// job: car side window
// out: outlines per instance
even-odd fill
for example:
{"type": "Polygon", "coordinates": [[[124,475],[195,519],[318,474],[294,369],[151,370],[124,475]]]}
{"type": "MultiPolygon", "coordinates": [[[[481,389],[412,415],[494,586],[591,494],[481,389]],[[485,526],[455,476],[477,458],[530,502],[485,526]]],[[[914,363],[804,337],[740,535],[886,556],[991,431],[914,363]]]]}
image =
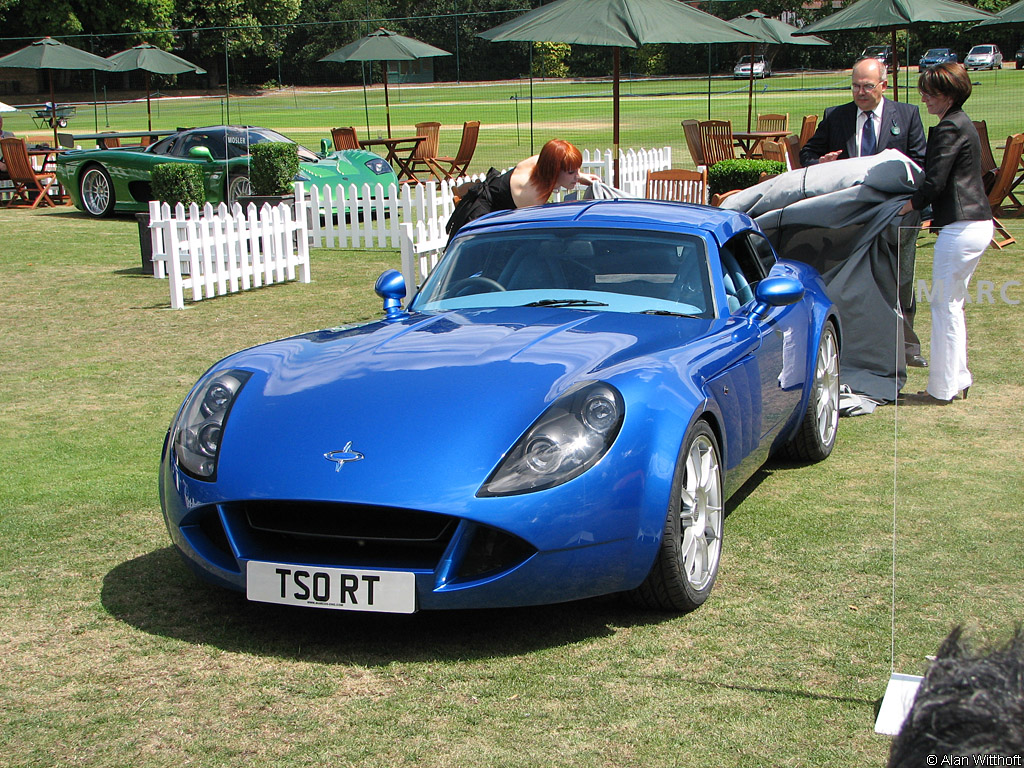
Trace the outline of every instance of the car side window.
{"type": "MultiPolygon", "coordinates": [[[[735,313],[753,299],[757,283],[766,276],[767,272],[760,259],[756,245],[752,242],[752,238],[764,238],[755,232],[744,232],[730,239],[721,249],[723,280],[730,312],[735,313]]],[[[763,246],[768,245],[766,240],[763,246]]]]}
{"type": "Polygon", "coordinates": [[[768,274],[777,261],[776,255],[768,239],[762,235],[755,233],[750,233],[748,242],[755,255],[756,260],[759,262],[764,276],[768,274]]]}

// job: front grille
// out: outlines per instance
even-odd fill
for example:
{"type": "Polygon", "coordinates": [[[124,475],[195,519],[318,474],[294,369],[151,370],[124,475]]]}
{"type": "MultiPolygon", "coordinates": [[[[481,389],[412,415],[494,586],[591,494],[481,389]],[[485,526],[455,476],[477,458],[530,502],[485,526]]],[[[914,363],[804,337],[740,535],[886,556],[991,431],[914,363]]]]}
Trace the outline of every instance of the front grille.
{"type": "Polygon", "coordinates": [[[457,518],[432,513],[370,505],[276,501],[247,501],[223,506],[232,525],[243,525],[246,535],[240,538],[251,541],[255,550],[246,556],[278,560],[354,566],[434,569],[459,525],[457,518]]]}

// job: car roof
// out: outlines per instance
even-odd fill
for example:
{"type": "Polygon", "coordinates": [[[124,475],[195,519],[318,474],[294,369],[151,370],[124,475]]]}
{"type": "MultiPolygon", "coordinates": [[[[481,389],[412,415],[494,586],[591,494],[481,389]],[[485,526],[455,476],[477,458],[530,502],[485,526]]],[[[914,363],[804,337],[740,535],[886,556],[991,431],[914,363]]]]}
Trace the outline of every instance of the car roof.
{"type": "Polygon", "coordinates": [[[686,230],[709,233],[719,243],[724,243],[737,233],[756,227],[752,219],[744,213],[708,206],[642,199],[618,198],[620,199],[570,202],[498,212],[466,224],[459,233],[488,229],[543,225],[563,226],[568,224],[686,230]]]}

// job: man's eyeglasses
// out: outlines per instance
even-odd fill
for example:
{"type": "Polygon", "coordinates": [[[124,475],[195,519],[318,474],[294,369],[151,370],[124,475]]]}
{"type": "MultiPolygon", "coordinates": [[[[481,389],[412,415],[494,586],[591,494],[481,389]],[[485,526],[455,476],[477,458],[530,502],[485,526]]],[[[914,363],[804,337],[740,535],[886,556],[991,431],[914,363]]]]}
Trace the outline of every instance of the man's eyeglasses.
{"type": "Polygon", "coordinates": [[[856,92],[871,92],[878,88],[880,84],[878,83],[869,83],[861,84],[853,83],[852,86],[852,90],[856,92]]]}

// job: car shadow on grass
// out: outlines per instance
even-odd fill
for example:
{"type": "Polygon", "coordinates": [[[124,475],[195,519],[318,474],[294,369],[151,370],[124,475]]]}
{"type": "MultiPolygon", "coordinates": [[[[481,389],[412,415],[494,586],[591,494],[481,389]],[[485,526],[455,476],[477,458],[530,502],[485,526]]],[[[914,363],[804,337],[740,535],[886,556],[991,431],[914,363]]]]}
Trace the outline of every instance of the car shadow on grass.
{"type": "Polygon", "coordinates": [[[407,616],[285,607],[247,601],[242,594],[204,584],[189,571],[173,548],[169,546],[124,562],[105,574],[100,601],[112,616],[147,633],[236,652],[337,663],[375,665],[406,661],[476,659],[519,654],[614,634],[619,628],[688,619],[673,614],[639,610],[617,595],[549,606],[507,609],[423,612],[407,616]]]}

